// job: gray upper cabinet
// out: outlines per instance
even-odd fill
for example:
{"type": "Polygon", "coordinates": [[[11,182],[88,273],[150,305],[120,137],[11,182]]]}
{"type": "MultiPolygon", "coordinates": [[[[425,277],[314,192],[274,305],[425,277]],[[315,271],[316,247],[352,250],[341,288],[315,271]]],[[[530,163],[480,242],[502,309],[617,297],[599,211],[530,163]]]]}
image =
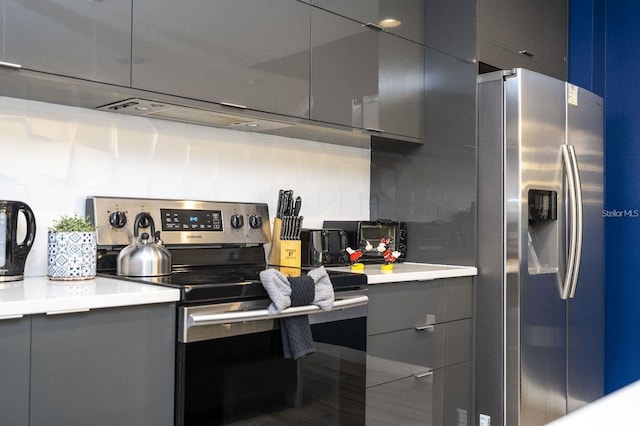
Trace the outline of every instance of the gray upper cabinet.
{"type": "Polygon", "coordinates": [[[424,100],[424,46],[397,36],[365,26],[352,20],[314,7],[311,14],[311,119],[319,121],[378,131],[422,140],[424,136],[423,122],[424,100]]]}
{"type": "Polygon", "coordinates": [[[50,1],[28,0],[0,0],[2,25],[0,33],[0,61],[20,65],[26,69],[125,86],[130,85],[131,41],[131,12],[132,0],[89,1],[85,0],[54,0],[50,1]]]}
{"type": "Polygon", "coordinates": [[[133,5],[132,86],[136,88],[214,102],[240,105],[251,109],[306,118],[309,113],[309,5],[293,0],[191,0],[185,3],[166,0],[136,0],[133,5]]]}
{"type": "Polygon", "coordinates": [[[425,0],[425,22],[424,26],[426,46],[467,61],[475,63],[476,53],[476,0],[449,0],[445,1],[437,0],[425,0]]]}
{"type": "Polygon", "coordinates": [[[477,16],[478,36],[478,56],[480,61],[496,67],[505,69],[517,67],[523,67],[565,80],[567,76],[567,1],[545,0],[533,2],[526,0],[479,0],[477,16]]]}
{"type": "Polygon", "coordinates": [[[348,1],[338,0],[308,0],[308,2],[318,7],[341,15],[365,24],[372,24],[383,28],[388,32],[424,44],[424,0],[352,0],[348,1]]]}

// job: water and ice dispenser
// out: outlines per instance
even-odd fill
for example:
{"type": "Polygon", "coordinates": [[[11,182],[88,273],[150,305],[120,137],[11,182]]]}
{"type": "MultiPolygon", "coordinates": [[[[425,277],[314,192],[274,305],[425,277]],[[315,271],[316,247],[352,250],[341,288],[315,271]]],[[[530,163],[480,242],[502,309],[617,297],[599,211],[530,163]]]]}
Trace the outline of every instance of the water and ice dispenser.
{"type": "Polygon", "coordinates": [[[556,191],[536,189],[530,189],[528,192],[528,270],[530,274],[554,273],[558,272],[559,258],[559,249],[558,244],[559,238],[558,207],[558,197],[556,191]]]}

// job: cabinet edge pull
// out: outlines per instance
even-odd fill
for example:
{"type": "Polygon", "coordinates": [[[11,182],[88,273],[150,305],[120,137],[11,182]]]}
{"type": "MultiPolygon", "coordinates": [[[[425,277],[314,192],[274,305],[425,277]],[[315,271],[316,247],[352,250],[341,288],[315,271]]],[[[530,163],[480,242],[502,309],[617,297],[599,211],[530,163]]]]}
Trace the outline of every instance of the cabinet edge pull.
{"type": "Polygon", "coordinates": [[[379,25],[369,22],[365,24],[362,24],[362,26],[366,27],[379,31],[385,31],[385,29],[379,25]]]}
{"type": "Polygon", "coordinates": [[[13,63],[8,62],[0,61],[0,66],[9,68],[18,69],[22,68],[22,66],[21,64],[13,63]]]}
{"type": "Polygon", "coordinates": [[[429,370],[424,372],[416,373],[414,375],[415,378],[422,378],[433,375],[434,371],[433,369],[429,369],[429,370]]]}
{"type": "Polygon", "coordinates": [[[23,318],[24,315],[22,314],[16,314],[14,315],[4,315],[0,316],[0,320],[4,320],[17,319],[23,318]]]}
{"type": "Polygon", "coordinates": [[[365,128],[366,131],[381,133],[385,133],[385,131],[381,129],[373,128],[365,128]]]}
{"type": "Polygon", "coordinates": [[[60,310],[46,312],[46,315],[58,315],[75,313],[79,313],[86,312],[90,311],[90,308],[80,308],[76,309],[60,310]]]}
{"type": "Polygon", "coordinates": [[[249,108],[245,105],[232,103],[226,102],[221,102],[220,104],[223,106],[231,107],[241,109],[247,109],[249,108]]]}
{"type": "Polygon", "coordinates": [[[534,56],[533,54],[529,52],[525,49],[518,51],[519,55],[520,54],[528,57],[531,58],[534,56]]]}
{"type": "Polygon", "coordinates": [[[424,331],[433,332],[435,326],[432,324],[428,325],[424,325],[414,326],[415,330],[420,331],[424,331]]]}

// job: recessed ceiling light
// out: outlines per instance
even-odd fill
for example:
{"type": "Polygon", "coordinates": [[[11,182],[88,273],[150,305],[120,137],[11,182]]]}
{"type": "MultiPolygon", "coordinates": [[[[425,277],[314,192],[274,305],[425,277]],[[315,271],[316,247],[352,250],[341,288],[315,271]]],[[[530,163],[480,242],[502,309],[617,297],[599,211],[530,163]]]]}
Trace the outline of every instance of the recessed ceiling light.
{"type": "Polygon", "coordinates": [[[149,111],[150,109],[149,107],[145,107],[141,106],[142,107],[135,107],[136,110],[143,111],[149,111]]]}
{"type": "Polygon", "coordinates": [[[379,23],[380,26],[384,28],[393,28],[397,27],[401,25],[401,21],[398,20],[394,18],[384,18],[386,19],[382,19],[379,23]]]}
{"type": "Polygon", "coordinates": [[[245,125],[248,127],[259,127],[260,125],[256,123],[250,123],[245,125]]]}

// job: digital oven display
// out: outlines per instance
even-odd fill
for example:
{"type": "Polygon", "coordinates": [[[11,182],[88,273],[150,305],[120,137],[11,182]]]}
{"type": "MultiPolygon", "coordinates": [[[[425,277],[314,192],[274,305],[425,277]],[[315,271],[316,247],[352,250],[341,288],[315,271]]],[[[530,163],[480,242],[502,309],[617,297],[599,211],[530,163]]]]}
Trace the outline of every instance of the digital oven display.
{"type": "Polygon", "coordinates": [[[160,209],[162,220],[162,231],[223,231],[223,227],[222,214],[221,210],[193,210],[171,209],[160,209]]]}

